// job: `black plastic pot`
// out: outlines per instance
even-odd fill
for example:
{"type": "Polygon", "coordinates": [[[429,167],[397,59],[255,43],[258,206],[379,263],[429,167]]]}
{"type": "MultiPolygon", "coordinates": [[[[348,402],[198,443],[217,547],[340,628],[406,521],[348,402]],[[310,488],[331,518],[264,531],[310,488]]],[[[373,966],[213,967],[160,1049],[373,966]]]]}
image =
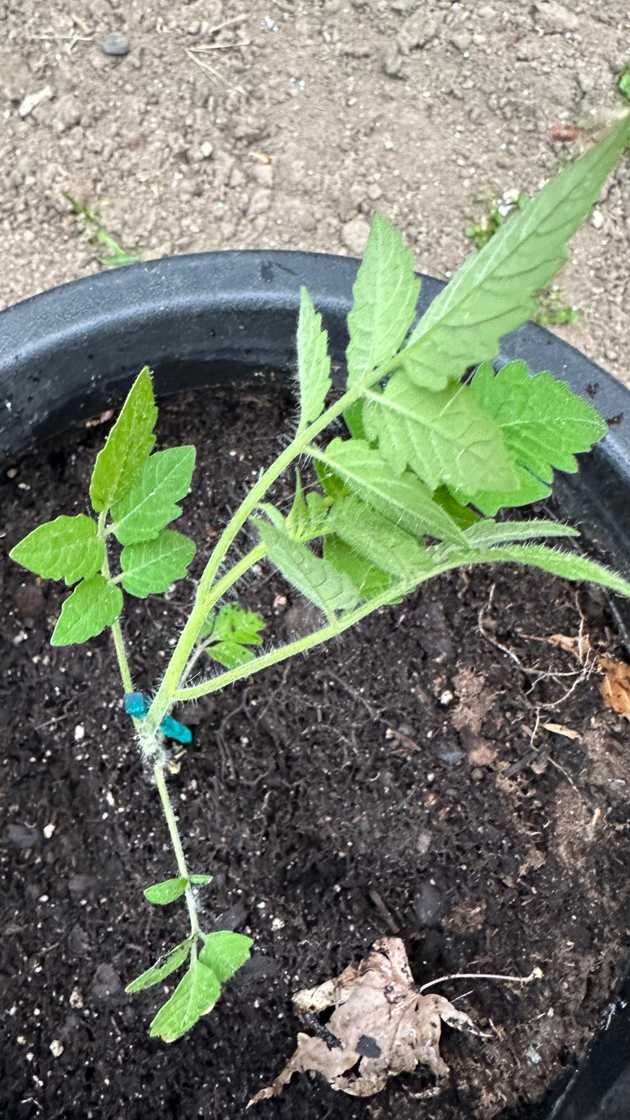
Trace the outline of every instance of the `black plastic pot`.
{"type": "MultiPolygon", "coordinates": [[[[53,436],[121,401],[132,377],[144,363],[154,368],[157,393],[163,395],[203,385],[234,383],[258,370],[290,371],[294,361],[294,341],[300,284],[306,284],[325,319],[334,361],[342,372],[346,341],[345,324],[357,262],[342,257],[288,252],[230,252],[184,256],[121,269],[59,287],[0,313],[0,462],[11,463],[38,441],[53,436]]],[[[580,524],[586,538],[627,574],[630,554],[630,391],[586,357],[545,330],[530,324],[505,338],[501,358],[524,357],[534,370],[549,369],[592,399],[611,425],[609,435],[583,463],[579,475],[559,477],[555,492],[561,512],[580,524]]],[[[602,1012],[602,1027],[577,1072],[563,1088],[551,1087],[547,1103],[526,1115],[557,1120],[627,1120],[630,1116],[630,981],[625,979],[611,1005],[602,1012]]],[[[418,310],[422,313],[443,285],[425,276],[418,310]]],[[[628,614],[618,601],[613,604],[628,640],[628,614]]]]}

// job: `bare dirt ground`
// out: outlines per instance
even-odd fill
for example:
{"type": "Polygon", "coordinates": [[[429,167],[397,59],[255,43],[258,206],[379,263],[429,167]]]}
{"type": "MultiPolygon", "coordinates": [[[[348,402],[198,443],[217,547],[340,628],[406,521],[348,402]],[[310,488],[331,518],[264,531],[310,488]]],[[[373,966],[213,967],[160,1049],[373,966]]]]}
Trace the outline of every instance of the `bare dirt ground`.
{"type": "MultiPolygon", "coordinates": [[[[447,277],[468,250],[463,227],[484,211],[482,196],[536,188],[562,161],[574,155],[621,105],[614,78],[626,60],[630,38],[630,9],[626,0],[577,0],[566,7],[555,0],[494,0],[490,3],[408,0],[152,0],[47,0],[0,0],[0,227],[4,246],[0,307],[98,268],[97,255],[63,195],[64,191],[94,207],[126,248],[137,248],[147,257],[201,250],[269,246],[360,254],[373,208],[382,209],[406,231],[421,270],[447,277]],[[123,55],[104,54],[103,42],[112,31],[121,34],[123,55]],[[559,122],[578,126],[575,140],[556,140],[559,122]]],[[[582,310],[582,321],[563,330],[567,338],[621,377],[630,376],[630,332],[627,326],[630,244],[630,163],[609,184],[602,203],[578,238],[562,286],[568,301],[582,310]]]]}

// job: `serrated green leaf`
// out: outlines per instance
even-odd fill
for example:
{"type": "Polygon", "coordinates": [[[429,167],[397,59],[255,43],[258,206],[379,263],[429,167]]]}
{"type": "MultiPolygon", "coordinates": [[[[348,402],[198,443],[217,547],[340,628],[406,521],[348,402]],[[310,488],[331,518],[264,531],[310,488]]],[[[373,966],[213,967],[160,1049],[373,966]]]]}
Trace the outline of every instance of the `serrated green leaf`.
{"type": "Polygon", "coordinates": [[[145,889],[143,893],[148,901],[155,905],[166,905],[176,900],[184,895],[188,885],[188,879],[185,877],[177,877],[165,880],[157,884],[154,884],[145,889]]]}
{"type": "Polygon", "coordinates": [[[363,402],[360,398],[352,404],[344,411],[343,418],[349,433],[355,439],[367,439],[363,421],[363,402]]]}
{"type": "Polygon", "coordinates": [[[181,515],[181,508],[177,503],[188,494],[194,469],[196,453],[194,446],[184,445],[155,453],[147,459],[132,486],[123,499],[112,507],[111,515],[113,523],[112,531],[122,545],[139,543],[156,538],[163,528],[181,515]]]}
{"type": "Polygon", "coordinates": [[[510,541],[531,540],[542,537],[553,538],[578,537],[580,532],[565,523],[534,519],[533,520],[496,522],[491,520],[485,520],[479,521],[465,532],[466,538],[473,547],[485,547],[510,541]]]}
{"type": "Polygon", "coordinates": [[[65,646],[73,644],[80,644],[99,634],[117,619],[123,609],[123,595],[118,587],[108,582],[99,574],[80,582],[63,604],[61,612],[51,637],[51,646],[65,646]]]}
{"type": "Polygon", "coordinates": [[[488,562],[512,562],[536,567],[558,576],[572,581],[589,582],[604,586],[626,597],[630,597],[630,583],[617,573],[603,565],[574,553],[557,550],[541,545],[524,545],[526,546],[498,547],[490,549],[483,555],[488,562]]]}
{"type": "Polygon", "coordinates": [[[209,646],[206,651],[208,656],[214,661],[227,669],[233,669],[252,660],[254,656],[250,649],[234,641],[227,640],[218,642],[209,646]]]}
{"type": "Polygon", "coordinates": [[[221,994],[221,987],[213,971],[197,960],[190,967],[167,1002],[160,1009],[151,1023],[149,1033],[151,1037],[158,1037],[168,1044],[183,1036],[203,1015],[211,1011],[221,994]]]}
{"type": "Polygon", "coordinates": [[[321,315],[316,311],[307,289],[303,286],[300,290],[300,306],[297,333],[298,374],[300,395],[300,419],[298,431],[319,417],[323,409],[326,396],[331,386],[330,370],[331,360],[328,351],[328,334],[321,326],[322,320],[321,315]]]}
{"type": "Polygon", "coordinates": [[[459,378],[469,366],[497,356],[501,336],[518,327],[531,317],[536,309],[535,294],[551,280],[567,259],[566,244],[589,213],[630,137],[630,115],[626,115],[599,143],[553,178],[520,212],[502,225],[481,251],[470,256],[423,316],[397,362],[417,385],[442,389],[450,379],[459,378]]]}
{"type": "Polygon", "coordinates": [[[390,587],[393,582],[393,577],[375,566],[373,562],[367,558],[358,554],[353,548],[335,535],[324,538],[324,558],[338,571],[342,573],[351,580],[362,600],[368,600],[378,595],[390,587]]]}
{"type": "Polygon", "coordinates": [[[140,467],[149,454],[155,442],[153,431],[157,417],[157,408],[155,404],[149,367],[144,367],[134,382],[118,417],[107,438],[105,445],[97,456],[90,483],[90,499],[95,512],[106,511],[129,490],[140,467]]]}
{"type": "Polygon", "coordinates": [[[574,454],[587,451],[607,432],[607,425],[593,406],[548,372],[542,372],[530,377],[526,363],[512,360],[496,374],[489,363],[482,364],[474,375],[470,388],[480,407],[502,430],[508,452],[516,468],[518,483],[516,488],[462,486],[469,501],[487,515],[493,515],[499,508],[526,504],[549,495],[554,468],[573,473],[579,468],[574,454]]]}
{"type": "Polygon", "coordinates": [[[69,585],[83,578],[88,578],[99,571],[104,557],[104,542],[98,537],[96,521],[83,514],[72,516],[62,515],[37,527],[17,544],[9,554],[12,559],[28,570],[46,579],[63,580],[69,585]]]}
{"type": "Polygon", "coordinates": [[[177,531],[164,529],[156,539],[137,544],[124,546],[121,553],[122,585],[126,592],[137,597],[144,598],[152,594],[159,594],[167,590],[171,584],[185,577],[188,567],[195,555],[196,547],[193,541],[177,531]]]}
{"type": "Polygon", "coordinates": [[[363,414],[366,434],[369,440],[378,442],[380,452],[398,475],[409,467],[433,490],[443,483],[470,492],[473,486],[478,490],[515,488],[518,483],[516,472],[508,454],[501,429],[479,404],[468,385],[452,385],[437,393],[419,388],[401,372],[391,378],[382,392],[368,391],[363,414]]]}
{"type": "Polygon", "coordinates": [[[265,629],[266,625],[264,618],[258,613],[246,609],[234,604],[224,604],[216,614],[212,632],[214,637],[223,640],[233,640],[241,644],[258,646],[263,642],[261,631],[265,629]]]}
{"type": "Polygon", "coordinates": [[[403,341],[412,324],[420,289],[420,281],[414,274],[412,254],[405,246],[400,234],[382,214],[376,214],[373,219],[366,248],[353,288],[353,306],[348,318],[350,340],[346,353],[348,376],[348,386],[352,386],[394,355],[403,341]]]}
{"type": "Polygon", "coordinates": [[[267,550],[269,558],[287,580],[329,617],[335,612],[349,610],[357,605],[358,597],[355,587],[345,575],[339,572],[324,559],[317,557],[304,543],[293,540],[271,523],[261,519],[255,522],[267,550]]]}
{"type": "Polygon", "coordinates": [[[462,531],[444,509],[433,501],[427,487],[414,475],[408,471],[398,477],[394,476],[389,465],[383,458],[379,450],[371,447],[363,441],[335,438],[324,451],[314,447],[309,448],[309,452],[317,461],[322,462],[343,479],[353,491],[366,502],[414,534],[422,536],[430,535],[440,539],[465,544],[465,538],[462,531]]]}
{"type": "Polygon", "coordinates": [[[207,617],[200,635],[203,638],[211,636],[216,640],[232,640],[241,644],[258,646],[263,642],[261,631],[265,629],[266,625],[264,618],[259,614],[241,607],[237,604],[228,603],[222,606],[218,611],[212,610],[207,617]]]}
{"type": "Polygon", "coordinates": [[[329,523],[333,532],[353,550],[382,571],[396,577],[408,577],[425,565],[427,552],[417,539],[357,497],[347,497],[336,504],[331,513],[329,523]]]}
{"type": "Polygon", "coordinates": [[[242,934],[229,931],[219,931],[208,935],[203,935],[204,944],[199,956],[201,963],[212,970],[219,982],[223,984],[233,976],[251,956],[252,939],[242,934]]]}
{"type": "Polygon", "coordinates": [[[189,938],[176,946],[150,968],[141,974],[126,986],[125,990],[126,994],[133,994],[160,983],[181,966],[187,959],[190,953],[193,939],[189,938]]]}

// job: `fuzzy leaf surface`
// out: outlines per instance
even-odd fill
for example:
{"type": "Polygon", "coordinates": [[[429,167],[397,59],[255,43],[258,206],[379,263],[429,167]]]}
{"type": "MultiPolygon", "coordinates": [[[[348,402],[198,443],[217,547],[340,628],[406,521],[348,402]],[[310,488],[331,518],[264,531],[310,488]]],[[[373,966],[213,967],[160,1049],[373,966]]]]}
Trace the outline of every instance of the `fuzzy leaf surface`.
{"type": "Polygon", "coordinates": [[[196,452],[194,446],[184,445],[155,453],[147,459],[130,489],[121,501],[112,507],[113,532],[122,545],[133,544],[155,539],[164,527],[181,515],[181,508],[177,503],[189,493],[195,462],[196,452]]]}
{"type": "Polygon", "coordinates": [[[145,889],[143,893],[148,901],[155,905],[166,905],[176,900],[184,895],[188,885],[188,879],[185,877],[177,877],[165,880],[157,884],[154,884],[145,889]]]}
{"type": "Polygon", "coordinates": [[[361,599],[366,601],[384,592],[393,583],[393,577],[389,574],[376,566],[370,559],[358,554],[350,545],[333,534],[324,540],[324,558],[338,571],[346,575],[354,585],[361,599]]]}
{"type": "Polygon", "coordinates": [[[228,931],[220,931],[204,936],[204,944],[198,959],[207,967],[211,969],[221,984],[227,982],[250,957],[253,942],[251,938],[239,933],[228,931]]]}
{"type": "Polygon", "coordinates": [[[337,611],[350,610],[358,604],[358,595],[355,587],[345,574],[336,570],[328,561],[317,556],[303,543],[294,540],[270,522],[257,520],[256,524],[271,560],[288,582],[296,588],[328,616],[337,611]]]}
{"type": "Polygon", "coordinates": [[[400,234],[385,217],[377,213],[373,219],[366,248],[353,288],[353,306],[348,318],[350,340],[346,353],[348,376],[348,386],[352,386],[394,355],[402,343],[413,321],[420,288],[420,281],[414,274],[412,253],[405,246],[400,234]]]}
{"type": "Polygon", "coordinates": [[[567,259],[567,243],[587,216],[630,137],[630,115],[625,115],[600,142],[550,180],[525,208],[503,225],[480,251],[470,256],[449,283],[432,303],[414,331],[398,363],[418,386],[442,388],[449,380],[460,377],[469,366],[495,357],[499,350],[499,339],[532,317],[536,307],[534,295],[551,280],[567,259]]]}
{"type": "Polygon", "coordinates": [[[212,971],[198,960],[191,965],[166,1003],[160,1009],[151,1023],[149,1033],[151,1037],[158,1037],[167,1043],[173,1042],[183,1035],[204,1015],[211,1011],[221,994],[221,985],[212,971]]]}
{"type": "Polygon", "coordinates": [[[68,598],[64,602],[51,638],[51,646],[63,646],[82,643],[99,634],[117,619],[123,609],[123,596],[120,588],[106,581],[101,575],[97,574],[79,583],[68,598]]]}
{"type": "Polygon", "coordinates": [[[488,550],[486,557],[496,562],[505,561],[533,566],[568,580],[594,583],[608,588],[625,597],[630,597],[630,582],[614,571],[603,565],[575,553],[549,548],[543,545],[530,545],[520,546],[516,545],[511,547],[499,547],[488,550]]]}
{"type": "Polygon", "coordinates": [[[46,579],[63,580],[69,585],[83,578],[88,578],[99,571],[104,557],[104,543],[97,535],[97,525],[93,519],[83,514],[72,516],[62,515],[37,527],[18,543],[10,552],[11,559],[30,571],[46,579]]]}
{"type": "Polygon", "coordinates": [[[125,546],[121,553],[122,585],[127,592],[137,597],[144,598],[152,594],[159,594],[167,590],[171,584],[185,577],[188,567],[195,555],[196,547],[191,539],[174,530],[164,529],[156,539],[125,546]]]}
{"type": "Polygon", "coordinates": [[[296,472],[296,486],[293,504],[286,518],[285,527],[288,534],[296,540],[307,541],[323,534],[326,530],[326,524],[331,504],[331,499],[314,490],[304,492],[299,472],[296,472]]]}
{"type": "Polygon", "coordinates": [[[511,541],[527,541],[542,537],[553,538],[573,538],[579,536],[579,532],[572,527],[563,523],[550,521],[542,519],[497,522],[490,520],[483,520],[470,527],[465,533],[467,539],[473,547],[486,547],[490,545],[505,543],[511,541]]]}
{"type": "Polygon", "coordinates": [[[421,389],[401,372],[391,378],[382,392],[369,391],[363,414],[368,440],[378,441],[379,451],[398,475],[409,467],[433,490],[443,483],[458,489],[514,489],[518,482],[516,472],[506,449],[503,433],[490,415],[485,412],[468,386],[454,385],[437,392],[421,389]]]}
{"type": "Polygon", "coordinates": [[[176,946],[150,968],[141,974],[126,986],[125,990],[129,995],[158,984],[179,968],[187,960],[191,950],[192,942],[190,938],[176,946]]]}
{"type": "Polygon", "coordinates": [[[329,526],[339,539],[377,568],[395,577],[409,576],[426,564],[426,550],[415,537],[355,496],[343,499],[334,507],[329,520],[329,526]]]}
{"type": "Polygon", "coordinates": [[[462,531],[444,508],[432,501],[430,490],[409,470],[396,477],[380,452],[363,441],[334,438],[324,451],[311,446],[308,453],[341,477],[355,493],[370,505],[411,532],[421,536],[430,535],[443,540],[465,544],[466,540],[462,531]]]}
{"type": "Polygon", "coordinates": [[[513,360],[495,374],[490,363],[484,363],[475,373],[470,388],[479,406],[501,429],[508,452],[515,466],[518,479],[518,487],[505,489],[496,485],[489,489],[465,485],[461,488],[484,514],[493,515],[499,508],[525,504],[549,495],[554,468],[572,473],[578,469],[575,453],[588,451],[607,431],[606,423],[592,405],[546,371],[530,377],[526,363],[513,360]]]}
{"type": "Polygon", "coordinates": [[[126,493],[133,483],[136,473],[150,453],[155,442],[153,431],[157,417],[157,413],[149,368],[144,367],[133,384],[118,417],[107,438],[105,445],[97,456],[90,483],[90,499],[95,512],[101,512],[108,509],[126,493]]]}
{"type": "Polygon", "coordinates": [[[316,310],[306,287],[300,289],[300,306],[297,333],[298,374],[300,397],[300,430],[316,419],[322,412],[326,396],[331,386],[331,379],[330,375],[331,361],[328,351],[328,334],[322,327],[322,317],[316,310]]]}

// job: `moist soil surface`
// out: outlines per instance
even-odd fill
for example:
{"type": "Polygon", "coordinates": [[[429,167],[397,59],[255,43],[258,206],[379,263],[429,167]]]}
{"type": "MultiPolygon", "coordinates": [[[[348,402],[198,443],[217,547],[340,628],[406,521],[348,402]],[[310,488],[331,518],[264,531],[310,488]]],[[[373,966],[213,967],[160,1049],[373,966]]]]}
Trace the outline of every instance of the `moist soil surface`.
{"type": "MultiPolygon", "coordinates": [[[[256,939],[253,958],[189,1037],[168,1047],[148,1039],[147,1024],[163,996],[158,989],[128,998],[123,986],[187,932],[184,906],[150,907],[142,887],[176,873],[155,791],[142,769],[123,707],[113,652],[105,634],[83,647],[51,650],[48,641],[62,589],[27,575],[5,558],[3,562],[2,709],[3,881],[0,952],[3,1005],[0,1111],[7,1120],[239,1118],[249,1097],[271,1080],[292,1051],[297,1028],[289,996],[358,962],[379,935],[403,937],[417,983],[459,970],[526,975],[539,964],[545,979],[523,987],[486,981],[451,981],[440,988],[489,1035],[484,1040],[445,1030],[441,1049],[453,1076],[440,1095],[421,1103],[432,1078],[422,1071],[396,1079],[376,1098],[361,1100],[333,1092],[317,1078],[297,1076],[280,1099],[259,1106],[259,1115],[325,1120],[430,1117],[436,1120],[542,1117],[547,1086],[567,1075],[610,1000],[630,921],[627,890],[629,760],[626,723],[602,706],[598,673],[544,639],[588,633],[593,649],[616,652],[605,596],[543,575],[505,568],[447,575],[394,608],[380,612],[329,646],[180,711],[195,733],[170,786],[192,868],[215,875],[201,899],[205,928],[238,928],[256,939]]],[[[294,406],[284,389],[270,387],[264,396],[247,388],[240,398],[214,390],[168,402],[162,409],[158,445],[195,442],[200,450],[195,489],[179,525],[199,542],[192,575],[260,466],[274,456],[294,423],[294,406]]],[[[9,547],[41,520],[86,509],[87,479],[107,427],[101,423],[26,459],[2,478],[3,529],[9,547]]],[[[154,688],[193,589],[185,580],[164,599],[128,600],[125,623],[137,688],[154,688]]],[[[263,563],[240,597],[266,615],[270,643],[313,628],[314,612],[263,563]]]]}

